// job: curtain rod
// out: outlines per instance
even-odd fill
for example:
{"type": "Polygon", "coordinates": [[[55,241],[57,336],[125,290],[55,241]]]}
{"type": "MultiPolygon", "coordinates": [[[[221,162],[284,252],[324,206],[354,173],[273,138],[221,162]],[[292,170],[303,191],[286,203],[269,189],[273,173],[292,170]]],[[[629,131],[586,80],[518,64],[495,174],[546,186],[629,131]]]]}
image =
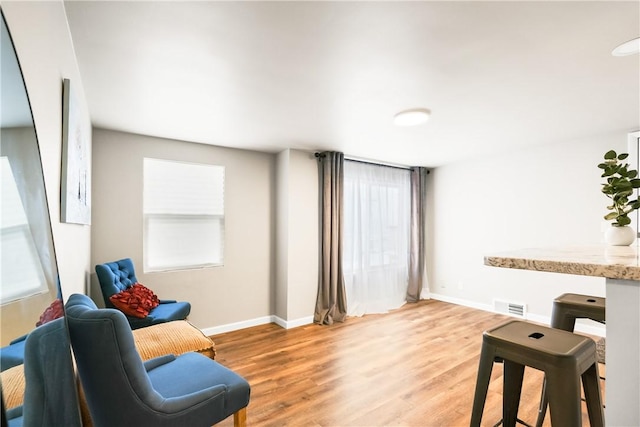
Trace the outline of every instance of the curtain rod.
{"type": "Polygon", "coordinates": [[[350,161],[358,163],[367,164],[392,168],[404,170],[411,170],[411,167],[380,162],[376,161],[362,159],[350,157],[345,156],[344,160],[346,161],[350,161]]]}
{"type": "MultiPolygon", "coordinates": [[[[411,170],[412,167],[394,164],[386,163],[358,158],[350,156],[345,156],[344,159],[346,161],[351,161],[360,163],[393,168],[405,170],[411,170]]],[[[322,153],[317,152],[313,155],[317,158],[322,156],[322,153]]],[[[431,170],[427,169],[427,174],[429,174],[431,170]]]]}

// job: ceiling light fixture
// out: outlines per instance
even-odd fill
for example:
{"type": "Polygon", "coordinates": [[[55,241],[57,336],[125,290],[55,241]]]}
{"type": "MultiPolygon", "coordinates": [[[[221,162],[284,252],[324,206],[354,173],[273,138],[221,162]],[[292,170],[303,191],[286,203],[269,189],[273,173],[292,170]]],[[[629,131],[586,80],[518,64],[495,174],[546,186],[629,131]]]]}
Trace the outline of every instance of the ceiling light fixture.
{"type": "Polygon", "coordinates": [[[635,38],[624,43],[616,47],[612,52],[612,56],[626,56],[640,53],[640,38],[635,38]]]}
{"type": "Polygon", "coordinates": [[[413,126],[421,124],[428,120],[431,112],[427,109],[410,109],[397,113],[394,117],[394,124],[398,126],[413,126]]]}

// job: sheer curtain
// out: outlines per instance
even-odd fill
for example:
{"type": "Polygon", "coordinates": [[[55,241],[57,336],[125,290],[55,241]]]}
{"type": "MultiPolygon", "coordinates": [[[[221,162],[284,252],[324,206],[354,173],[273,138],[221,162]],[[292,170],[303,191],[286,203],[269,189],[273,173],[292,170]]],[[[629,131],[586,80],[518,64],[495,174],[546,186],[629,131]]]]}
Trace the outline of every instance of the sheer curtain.
{"type": "Polygon", "coordinates": [[[397,168],[345,160],[344,165],[344,238],[343,267],[347,300],[347,315],[358,316],[371,313],[383,313],[401,306],[406,302],[408,281],[409,249],[411,208],[410,195],[410,171],[397,168]]]}

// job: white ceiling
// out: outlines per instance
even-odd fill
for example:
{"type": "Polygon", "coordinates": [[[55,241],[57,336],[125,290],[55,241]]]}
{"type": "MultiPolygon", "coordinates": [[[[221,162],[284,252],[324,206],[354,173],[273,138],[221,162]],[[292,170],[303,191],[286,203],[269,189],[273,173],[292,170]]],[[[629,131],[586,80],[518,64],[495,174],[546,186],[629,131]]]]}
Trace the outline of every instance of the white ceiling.
{"type": "Polygon", "coordinates": [[[174,139],[272,152],[287,148],[342,151],[351,156],[406,165],[438,166],[465,157],[534,144],[547,144],[613,132],[626,132],[640,128],[640,56],[614,57],[609,53],[616,45],[640,35],[640,2],[601,1],[541,2],[390,2],[129,2],[67,1],[65,5],[93,124],[98,127],[174,139]],[[409,108],[429,108],[433,113],[426,125],[401,129],[393,125],[393,114],[409,108]]]}

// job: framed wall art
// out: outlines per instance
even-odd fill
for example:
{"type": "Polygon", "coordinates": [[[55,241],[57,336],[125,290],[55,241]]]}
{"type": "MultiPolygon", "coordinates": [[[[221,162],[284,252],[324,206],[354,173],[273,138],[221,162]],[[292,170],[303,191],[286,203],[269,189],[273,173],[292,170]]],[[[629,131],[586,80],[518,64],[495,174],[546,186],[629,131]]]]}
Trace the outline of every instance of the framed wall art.
{"type": "Polygon", "coordinates": [[[84,224],[89,225],[91,221],[91,188],[90,165],[91,129],[89,123],[83,119],[82,113],[69,79],[63,79],[63,130],[62,153],[61,190],[61,221],[67,223],[84,224]]]}

